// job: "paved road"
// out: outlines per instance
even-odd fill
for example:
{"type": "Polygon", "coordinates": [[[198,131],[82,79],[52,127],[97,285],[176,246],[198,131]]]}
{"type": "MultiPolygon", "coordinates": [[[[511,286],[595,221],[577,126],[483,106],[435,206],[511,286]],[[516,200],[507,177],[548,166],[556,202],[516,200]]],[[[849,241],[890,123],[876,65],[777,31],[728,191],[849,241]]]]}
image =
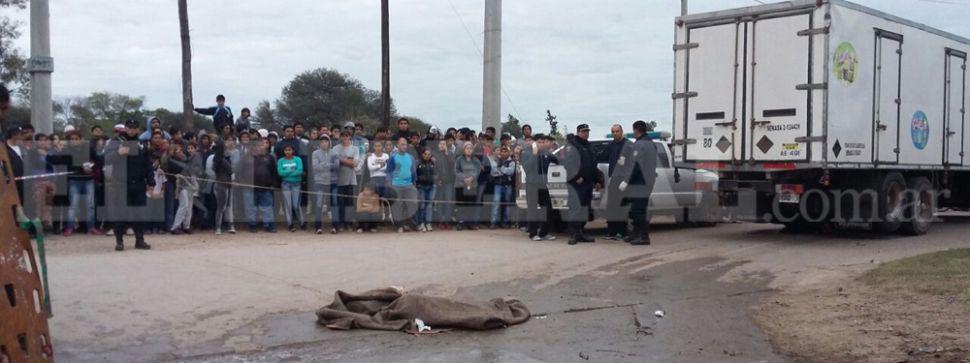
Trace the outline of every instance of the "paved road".
{"type": "Polygon", "coordinates": [[[712,228],[691,229],[668,224],[655,227],[654,245],[644,248],[608,241],[570,247],[563,242],[531,242],[517,231],[351,234],[317,236],[299,233],[171,236],[152,237],[154,250],[114,252],[112,238],[79,236],[50,239],[49,257],[54,314],[51,325],[56,357],[61,361],[120,361],[169,360],[208,361],[315,361],[333,359],[344,361],[735,361],[783,361],[751,319],[752,307],[778,289],[796,289],[837,280],[878,263],[924,252],[969,245],[965,236],[970,220],[958,219],[940,224],[926,237],[881,237],[847,231],[834,235],[789,235],[770,225],[727,224],[712,228]],[[430,336],[368,331],[337,332],[316,326],[313,311],[330,302],[335,289],[358,291],[391,285],[403,286],[411,291],[476,300],[511,295],[521,298],[539,318],[505,330],[490,332],[452,332],[430,336]],[[655,309],[668,314],[662,320],[653,316],[655,309]]]}

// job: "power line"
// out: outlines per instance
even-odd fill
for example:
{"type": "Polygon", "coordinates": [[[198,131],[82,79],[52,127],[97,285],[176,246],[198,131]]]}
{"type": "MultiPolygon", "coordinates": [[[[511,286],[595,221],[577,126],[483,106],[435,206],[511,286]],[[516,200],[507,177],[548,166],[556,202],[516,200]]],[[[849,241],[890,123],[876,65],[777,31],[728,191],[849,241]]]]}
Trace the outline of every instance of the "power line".
{"type": "MultiPolygon", "coordinates": [[[[474,36],[463,19],[463,18],[454,5],[452,0],[448,0],[450,7],[462,25],[473,47],[476,51],[481,59],[484,59],[484,55],[482,51],[479,47],[474,36]]],[[[501,91],[516,115],[523,116],[517,108],[506,90],[504,86],[501,86],[501,91]]]]}

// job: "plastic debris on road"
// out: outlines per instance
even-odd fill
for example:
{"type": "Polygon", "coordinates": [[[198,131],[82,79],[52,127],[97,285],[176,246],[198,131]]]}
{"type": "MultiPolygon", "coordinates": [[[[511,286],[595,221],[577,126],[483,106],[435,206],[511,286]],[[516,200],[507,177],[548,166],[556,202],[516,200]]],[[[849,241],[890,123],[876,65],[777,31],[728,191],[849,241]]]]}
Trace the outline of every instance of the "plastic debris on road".
{"type": "Polygon", "coordinates": [[[664,318],[665,316],[665,312],[662,310],[658,310],[654,312],[654,315],[658,318],[664,318]]]}
{"type": "Polygon", "coordinates": [[[415,323],[419,333],[422,332],[427,331],[431,331],[432,329],[431,327],[425,324],[423,320],[419,319],[415,319],[415,323]]]}

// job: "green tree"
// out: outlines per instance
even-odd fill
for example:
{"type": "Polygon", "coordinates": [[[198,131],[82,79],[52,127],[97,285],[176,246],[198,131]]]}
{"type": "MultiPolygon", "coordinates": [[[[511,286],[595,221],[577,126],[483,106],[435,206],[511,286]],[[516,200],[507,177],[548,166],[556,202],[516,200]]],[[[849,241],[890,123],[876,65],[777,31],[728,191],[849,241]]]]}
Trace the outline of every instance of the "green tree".
{"type": "Polygon", "coordinates": [[[265,128],[279,131],[281,125],[278,124],[275,110],[273,110],[269,101],[267,100],[262,100],[258,105],[254,113],[253,114],[254,118],[251,122],[253,128],[259,129],[260,128],[265,128]]]}
{"type": "MultiPolygon", "coordinates": [[[[362,121],[366,128],[372,130],[378,126],[381,113],[381,96],[379,91],[368,89],[358,80],[349,75],[327,68],[320,68],[297,75],[282,91],[281,97],[276,103],[275,123],[301,121],[310,126],[330,125],[347,121],[362,121]]],[[[392,118],[398,118],[392,103],[391,110],[392,118]]]]}
{"type": "Polygon", "coordinates": [[[512,135],[513,137],[518,138],[522,138],[522,133],[520,120],[515,117],[511,114],[508,114],[508,118],[506,122],[502,123],[502,134],[508,133],[512,135]]]}
{"type": "Polygon", "coordinates": [[[558,129],[558,125],[557,116],[553,115],[550,110],[547,110],[547,116],[545,120],[550,126],[549,135],[557,138],[561,138],[562,136],[558,129]]]}
{"type": "MultiPolygon", "coordinates": [[[[13,44],[22,34],[20,29],[21,23],[10,19],[5,15],[0,15],[0,83],[6,84],[13,93],[19,95],[21,99],[26,100],[29,96],[29,76],[26,59],[22,52],[13,44]]],[[[23,10],[27,4],[27,0],[0,0],[0,14],[10,14],[6,9],[23,10]]]]}

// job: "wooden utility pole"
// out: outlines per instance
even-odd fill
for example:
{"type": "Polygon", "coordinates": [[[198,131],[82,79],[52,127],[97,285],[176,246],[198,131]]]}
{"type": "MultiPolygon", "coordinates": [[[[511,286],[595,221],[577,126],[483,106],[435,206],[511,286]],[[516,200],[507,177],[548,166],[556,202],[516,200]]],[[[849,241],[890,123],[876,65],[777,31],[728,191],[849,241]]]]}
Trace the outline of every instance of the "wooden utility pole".
{"type": "Polygon", "coordinates": [[[681,0],[681,16],[686,16],[688,12],[688,0],[681,0]]]}
{"type": "Polygon", "coordinates": [[[381,115],[384,126],[390,128],[390,108],[391,104],[390,89],[390,60],[389,37],[389,7],[388,0],[381,0],[382,12],[382,99],[382,113],[381,115]]]}
{"type": "Polygon", "coordinates": [[[188,131],[192,129],[193,125],[193,104],[192,83],[191,60],[191,50],[188,17],[187,4],[187,0],[179,0],[178,4],[181,40],[182,66],[183,120],[183,130],[188,131]]]}

